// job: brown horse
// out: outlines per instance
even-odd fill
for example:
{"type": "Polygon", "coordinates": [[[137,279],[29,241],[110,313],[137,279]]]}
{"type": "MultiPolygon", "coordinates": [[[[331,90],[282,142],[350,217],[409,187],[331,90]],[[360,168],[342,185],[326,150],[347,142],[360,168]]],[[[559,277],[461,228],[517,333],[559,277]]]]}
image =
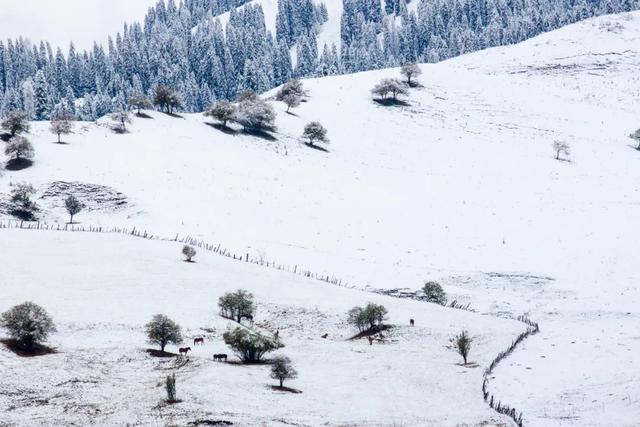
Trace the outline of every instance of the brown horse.
{"type": "Polygon", "coordinates": [[[214,354],[213,356],[213,360],[216,361],[223,361],[223,359],[226,363],[227,359],[227,354],[214,354]]]}
{"type": "Polygon", "coordinates": [[[204,345],[205,342],[203,337],[199,337],[194,339],[194,346],[199,344],[204,345]]]}
{"type": "Polygon", "coordinates": [[[375,339],[370,336],[367,337],[370,345],[372,345],[374,340],[375,339]]]}
{"type": "Polygon", "coordinates": [[[179,353],[181,357],[183,355],[186,356],[188,352],[192,350],[191,347],[187,347],[183,348],[179,348],[179,353]]]}
{"type": "Polygon", "coordinates": [[[410,326],[413,326],[411,327],[415,326],[415,322],[414,319],[410,319],[410,326]]]}
{"type": "Polygon", "coordinates": [[[329,334],[327,333],[325,333],[325,334],[321,336],[321,338],[326,339],[327,339],[329,334]]]}

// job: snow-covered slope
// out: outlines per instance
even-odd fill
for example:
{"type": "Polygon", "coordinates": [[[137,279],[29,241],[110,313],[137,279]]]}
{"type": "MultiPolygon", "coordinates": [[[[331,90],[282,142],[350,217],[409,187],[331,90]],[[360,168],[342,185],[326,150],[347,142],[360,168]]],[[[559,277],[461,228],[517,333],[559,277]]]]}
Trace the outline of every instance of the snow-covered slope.
{"type": "Polygon", "coordinates": [[[28,38],[35,43],[45,40],[49,41],[54,49],[59,46],[66,52],[70,42],[74,42],[77,49],[89,49],[93,46],[93,42],[106,43],[108,36],[113,36],[122,29],[124,22],[142,21],[149,7],[157,3],[157,0],[70,0],[58,1],[36,0],[2,0],[0,7],[0,40],[22,37],[28,38]]]}
{"type": "Polygon", "coordinates": [[[501,419],[484,404],[479,392],[483,369],[460,367],[457,354],[445,346],[463,324],[477,339],[472,358],[483,366],[523,328],[516,322],[449,309],[430,304],[374,295],[327,284],[201,252],[195,264],[182,263],[179,245],[173,242],[150,241],[122,235],[3,230],[0,248],[1,307],[33,298],[46,307],[59,325],[52,342],[61,353],[26,361],[0,347],[0,364],[3,368],[0,399],[0,422],[12,425],[182,425],[199,420],[229,420],[240,426],[289,425],[401,425],[411,426],[472,424],[482,420],[494,424],[501,419]],[[269,366],[246,366],[213,362],[212,353],[229,353],[220,337],[233,324],[217,315],[217,297],[240,286],[253,292],[258,303],[256,328],[272,333],[278,330],[286,347],[278,352],[292,358],[300,378],[287,384],[303,392],[295,395],[270,390],[269,366]],[[159,361],[146,355],[143,325],[156,313],[165,313],[180,323],[193,350],[188,365],[175,369],[180,405],[160,406],[164,394],[163,383],[175,360],[159,361]],[[368,300],[384,304],[390,312],[389,322],[398,325],[383,344],[369,345],[365,339],[348,341],[354,331],[345,324],[345,311],[368,300]],[[204,334],[206,345],[194,347],[189,341],[204,334]],[[453,401],[466,407],[463,413],[452,410],[453,401]],[[409,328],[408,317],[415,317],[417,327],[409,328]]]}
{"type": "MultiPolygon", "coordinates": [[[[290,115],[277,103],[279,129],[274,140],[221,133],[197,115],[175,119],[156,113],[148,120],[136,119],[129,135],[114,135],[103,125],[83,124],[65,145],[55,145],[46,124],[34,124],[31,136],[38,150],[34,167],[18,172],[4,172],[0,192],[6,192],[10,181],[30,180],[43,191],[54,181],[80,181],[112,187],[129,197],[127,208],[86,212],[77,218],[86,224],[127,225],[162,235],[189,234],[234,249],[341,277],[361,287],[418,289],[425,279],[441,280],[449,293],[487,313],[529,314],[541,323],[542,333],[528,341],[494,373],[498,394],[522,411],[530,425],[634,425],[639,418],[639,375],[634,356],[640,349],[637,333],[640,324],[638,279],[635,251],[638,239],[640,159],[626,135],[640,126],[636,107],[640,92],[639,63],[640,13],[591,19],[510,47],[496,48],[421,68],[423,88],[411,90],[405,107],[382,107],[371,101],[369,90],[380,78],[398,76],[398,69],[305,81],[310,99],[290,115]],[[332,142],[327,153],[310,149],[298,142],[305,122],[319,119],[328,129],[332,142]],[[571,162],[556,162],[551,145],[557,139],[572,145],[571,162]]],[[[66,220],[58,199],[41,200],[46,221],[66,220]]]]}

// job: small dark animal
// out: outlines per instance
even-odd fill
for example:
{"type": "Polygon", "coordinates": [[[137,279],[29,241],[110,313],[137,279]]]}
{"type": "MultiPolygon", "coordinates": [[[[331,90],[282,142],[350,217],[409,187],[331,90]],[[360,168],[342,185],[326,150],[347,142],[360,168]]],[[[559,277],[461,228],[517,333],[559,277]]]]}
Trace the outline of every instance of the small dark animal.
{"type": "Polygon", "coordinates": [[[202,337],[198,337],[200,338],[195,338],[194,341],[194,346],[199,344],[204,345],[204,338],[202,337]]]}
{"type": "Polygon", "coordinates": [[[374,340],[375,339],[370,336],[367,337],[370,345],[372,345],[374,340]]]}
{"type": "Polygon", "coordinates": [[[277,340],[279,337],[279,330],[277,330],[274,335],[274,336],[277,340]]]}
{"type": "Polygon", "coordinates": [[[410,319],[410,326],[413,326],[411,327],[415,326],[415,322],[414,319],[410,319]]]}
{"type": "Polygon", "coordinates": [[[191,347],[187,347],[185,348],[179,348],[179,353],[181,356],[184,355],[186,356],[188,352],[192,350],[191,347]]]}
{"type": "Polygon", "coordinates": [[[325,333],[325,334],[321,336],[321,338],[326,339],[327,339],[329,334],[327,333],[325,333]]]}
{"type": "Polygon", "coordinates": [[[223,361],[223,359],[226,363],[227,359],[227,354],[214,354],[213,356],[213,360],[216,361],[223,361]]]}

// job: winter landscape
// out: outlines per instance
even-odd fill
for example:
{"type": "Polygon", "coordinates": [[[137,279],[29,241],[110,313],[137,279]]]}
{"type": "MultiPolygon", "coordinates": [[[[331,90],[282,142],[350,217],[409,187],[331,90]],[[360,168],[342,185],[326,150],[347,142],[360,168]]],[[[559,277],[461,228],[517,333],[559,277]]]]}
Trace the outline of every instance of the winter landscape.
{"type": "Polygon", "coordinates": [[[7,1],[0,13],[0,332],[0,426],[226,426],[640,426],[640,293],[636,251],[640,213],[640,121],[640,2],[631,0],[385,0],[226,0],[142,1],[132,9],[124,2],[93,1],[105,14],[72,0],[55,7],[44,1],[7,1]]]}

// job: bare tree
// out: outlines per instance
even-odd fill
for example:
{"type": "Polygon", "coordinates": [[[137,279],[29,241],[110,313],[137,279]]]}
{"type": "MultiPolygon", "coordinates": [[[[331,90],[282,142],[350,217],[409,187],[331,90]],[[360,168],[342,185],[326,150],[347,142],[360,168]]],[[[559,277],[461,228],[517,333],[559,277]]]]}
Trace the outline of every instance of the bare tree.
{"type": "Polygon", "coordinates": [[[182,253],[185,257],[185,261],[191,263],[196,254],[196,249],[189,245],[184,245],[183,250],[182,248],[182,253]]]}
{"type": "Polygon", "coordinates": [[[4,130],[8,132],[12,137],[20,134],[29,131],[30,127],[28,116],[24,111],[18,110],[14,110],[9,113],[6,118],[2,121],[1,126],[4,130]]]}
{"type": "Polygon", "coordinates": [[[388,101],[388,97],[390,96],[393,103],[397,102],[399,95],[405,95],[408,93],[401,81],[397,79],[393,79],[385,78],[372,89],[372,93],[378,96],[381,101],[388,101]]]}
{"type": "Polygon", "coordinates": [[[275,99],[278,101],[284,102],[287,106],[287,112],[289,112],[291,108],[294,108],[300,105],[306,93],[303,87],[303,83],[299,80],[295,79],[297,80],[292,80],[284,84],[276,94],[275,99]]]}
{"type": "Polygon", "coordinates": [[[145,326],[148,339],[150,343],[159,345],[162,353],[164,352],[166,345],[170,343],[175,344],[180,344],[183,340],[180,326],[165,315],[159,314],[154,316],[150,322],[145,326]]]}
{"type": "Polygon", "coordinates": [[[635,149],[640,150],[640,129],[636,130],[636,131],[629,135],[630,138],[634,140],[637,145],[635,149]]]}
{"type": "Polygon", "coordinates": [[[142,109],[150,109],[153,105],[149,98],[145,94],[141,93],[137,93],[132,95],[129,99],[129,104],[137,109],[137,115],[140,116],[142,115],[142,109]]]}
{"type": "Polygon", "coordinates": [[[290,358],[283,356],[274,358],[271,368],[271,378],[278,380],[280,384],[280,388],[282,388],[285,380],[297,378],[298,374],[294,367],[293,367],[290,358]]]}
{"type": "Polygon", "coordinates": [[[28,139],[24,137],[20,136],[13,136],[9,141],[6,146],[4,151],[5,155],[11,157],[13,162],[19,162],[23,160],[28,160],[33,158],[35,151],[32,145],[28,139]]]}
{"type": "Polygon", "coordinates": [[[327,143],[330,141],[327,137],[327,130],[322,125],[322,124],[316,121],[313,121],[304,126],[304,131],[302,137],[308,140],[308,145],[313,146],[315,142],[327,143]]]}
{"type": "Polygon", "coordinates": [[[416,78],[422,74],[420,67],[415,63],[413,64],[406,64],[401,67],[401,74],[406,78],[408,87],[413,87],[417,83],[411,79],[416,78]]]}
{"type": "Polygon", "coordinates": [[[44,342],[50,334],[56,331],[55,325],[45,309],[32,302],[25,302],[25,303],[15,306],[2,314],[0,318],[0,325],[8,331],[10,336],[17,341],[20,346],[29,351],[33,349],[35,345],[44,342]]]}
{"type": "Polygon", "coordinates": [[[126,125],[131,123],[131,119],[128,111],[123,110],[118,112],[113,113],[110,117],[114,124],[112,128],[115,132],[120,133],[125,133],[128,131],[126,125]]]}
{"type": "Polygon", "coordinates": [[[65,207],[67,211],[70,216],[70,224],[73,224],[73,220],[74,216],[81,212],[84,206],[75,196],[69,195],[65,201],[65,207]]]}
{"type": "Polygon", "coordinates": [[[160,107],[162,111],[163,111],[169,114],[173,114],[174,110],[181,108],[182,104],[179,94],[175,91],[165,86],[160,85],[156,88],[154,98],[154,104],[160,107]]]}
{"type": "Polygon", "coordinates": [[[209,108],[204,114],[207,116],[213,117],[222,123],[223,127],[227,127],[229,121],[233,120],[237,110],[235,105],[227,101],[219,101],[209,108]]]}
{"type": "Polygon", "coordinates": [[[555,159],[557,160],[561,160],[561,156],[563,153],[566,158],[570,155],[570,147],[566,142],[560,141],[554,141],[553,146],[553,148],[556,154],[555,159]]]}
{"type": "Polygon", "coordinates": [[[61,135],[67,135],[71,133],[73,128],[72,117],[66,114],[60,114],[56,119],[51,122],[50,131],[58,137],[58,144],[62,143],[61,142],[61,135]]]}

